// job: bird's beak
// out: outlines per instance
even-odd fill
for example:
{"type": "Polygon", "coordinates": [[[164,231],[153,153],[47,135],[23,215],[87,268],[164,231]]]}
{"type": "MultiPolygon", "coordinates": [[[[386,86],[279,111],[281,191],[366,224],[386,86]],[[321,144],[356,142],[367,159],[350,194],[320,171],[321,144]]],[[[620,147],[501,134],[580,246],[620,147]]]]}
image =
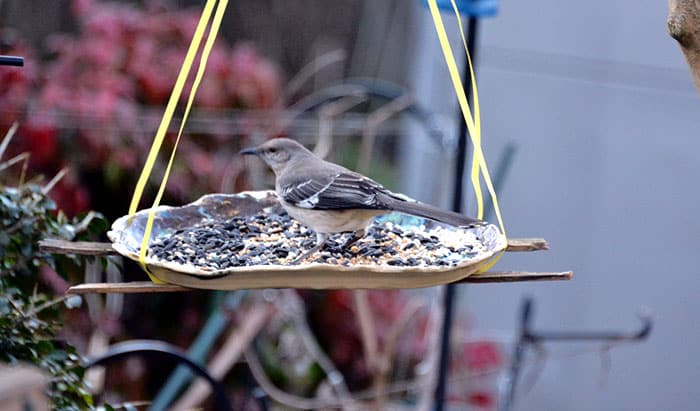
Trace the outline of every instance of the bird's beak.
{"type": "Polygon", "coordinates": [[[240,154],[245,155],[257,155],[258,153],[258,149],[254,147],[250,147],[252,148],[247,148],[240,151],[240,154]]]}

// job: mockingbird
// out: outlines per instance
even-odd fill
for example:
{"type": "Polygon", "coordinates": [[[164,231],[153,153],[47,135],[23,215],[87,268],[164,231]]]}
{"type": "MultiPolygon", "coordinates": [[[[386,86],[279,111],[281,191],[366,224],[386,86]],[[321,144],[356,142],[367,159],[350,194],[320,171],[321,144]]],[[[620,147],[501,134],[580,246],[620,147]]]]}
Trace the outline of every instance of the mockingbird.
{"type": "Polygon", "coordinates": [[[294,263],[300,262],[323,247],[330,235],[335,233],[352,232],[353,236],[343,247],[347,247],[363,237],[366,229],[375,216],[394,211],[421,217],[450,225],[461,227],[475,227],[486,223],[454,212],[442,210],[427,204],[414,201],[400,194],[394,193],[367,177],[338,165],[322,160],[296,141],[285,138],[272,139],[257,147],[242,150],[241,154],[258,156],[272,169],[276,177],[275,188],[280,202],[289,215],[314,231],[317,236],[317,242],[315,246],[295,260],[294,263]]]}

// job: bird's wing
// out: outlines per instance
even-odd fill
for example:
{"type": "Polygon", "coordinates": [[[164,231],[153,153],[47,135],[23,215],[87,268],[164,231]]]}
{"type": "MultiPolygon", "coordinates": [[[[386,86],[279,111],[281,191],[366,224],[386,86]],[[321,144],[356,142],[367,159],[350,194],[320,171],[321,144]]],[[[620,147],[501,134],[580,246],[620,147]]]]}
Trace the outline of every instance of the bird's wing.
{"type": "Polygon", "coordinates": [[[329,210],[358,209],[384,209],[386,204],[382,201],[387,195],[393,197],[392,193],[379,184],[368,178],[357,174],[346,172],[339,173],[306,179],[283,185],[280,190],[282,198],[287,202],[295,206],[308,209],[329,210]]]}

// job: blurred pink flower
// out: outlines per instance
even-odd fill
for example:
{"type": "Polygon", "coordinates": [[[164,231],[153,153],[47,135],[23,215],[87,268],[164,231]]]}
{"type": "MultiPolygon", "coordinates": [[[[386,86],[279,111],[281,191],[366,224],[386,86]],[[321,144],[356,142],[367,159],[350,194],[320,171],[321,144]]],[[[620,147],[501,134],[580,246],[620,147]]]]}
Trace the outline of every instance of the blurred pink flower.
{"type": "Polygon", "coordinates": [[[91,12],[94,4],[94,0],[74,0],[71,4],[71,9],[74,15],[78,17],[84,16],[91,12]]]}
{"type": "Polygon", "coordinates": [[[238,104],[247,108],[261,109],[272,108],[276,102],[281,92],[281,77],[278,70],[266,60],[259,56],[253,47],[249,44],[242,44],[234,48],[231,59],[231,69],[232,73],[228,84],[230,91],[235,97],[238,104]]]}
{"type": "MultiPolygon", "coordinates": [[[[109,184],[120,184],[119,177],[129,181],[143,164],[164,106],[168,101],[200,15],[200,8],[173,10],[159,2],[146,2],[146,6],[95,0],[73,0],[71,6],[78,23],[78,34],[51,34],[46,41],[46,52],[52,57],[41,65],[34,64],[30,52],[17,53],[27,56],[27,66],[21,70],[0,68],[0,125],[7,129],[12,121],[26,117],[26,145],[35,153],[33,163],[50,173],[52,167],[60,167],[65,155],[82,175],[103,171],[106,165],[120,169],[103,173],[109,184]]],[[[232,47],[219,35],[209,58],[206,71],[194,102],[196,109],[265,109],[274,107],[279,98],[282,80],[279,69],[248,43],[232,47]]],[[[207,139],[206,143],[189,139],[182,145],[167,191],[172,197],[184,199],[221,189],[223,175],[231,172],[230,154],[225,148],[230,142],[230,125],[213,126],[219,135],[207,139]],[[217,152],[228,152],[221,160],[216,158],[217,152]]],[[[178,111],[183,108],[189,95],[184,91],[178,111]]],[[[191,85],[197,68],[195,64],[186,84],[191,85]]],[[[167,138],[164,149],[172,147],[173,141],[167,138]]],[[[244,133],[248,129],[237,129],[236,133],[244,133]]]]}
{"type": "Polygon", "coordinates": [[[58,208],[65,213],[68,217],[72,217],[81,212],[89,210],[90,206],[90,199],[87,190],[76,182],[72,181],[60,180],[49,193],[49,195],[56,203],[58,208]]]}
{"type": "Polygon", "coordinates": [[[463,356],[462,358],[466,361],[466,368],[470,370],[482,371],[499,367],[504,366],[504,361],[498,345],[492,341],[486,340],[485,341],[467,342],[462,346],[463,356]]]}
{"type": "Polygon", "coordinates": [[[54,169],[60,162],[60,153],[58,147],[58,130],[50,119],[33,117],[22,124],[19,132],[20,138],[18,145],[19,149],[30,153],[30,165],[34,168],[44,171],[54,169]]]}

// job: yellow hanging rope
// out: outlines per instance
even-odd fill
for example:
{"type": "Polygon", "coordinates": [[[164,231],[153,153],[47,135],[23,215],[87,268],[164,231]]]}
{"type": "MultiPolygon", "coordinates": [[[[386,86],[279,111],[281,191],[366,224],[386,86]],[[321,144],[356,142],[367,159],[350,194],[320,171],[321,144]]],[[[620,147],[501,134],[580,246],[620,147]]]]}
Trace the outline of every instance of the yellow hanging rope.
{"type": "MultiPolygon", "coordinates": [[[[158,153],[161,147],[186,81],[200,46],[206,27],[211,19],[211,15],[217,0],[207,0],[177,79],[145,164],[138,181],[130,204],[129,215],[133,215],[136,211],[145,187],[153,168],[158,153]]],[[[162,284],[163,282],[154,277],[147,268],[145,260],[149,241],[153,226],[155,209],[160,204],[174,160],[175,154],[194,100],[196,92],[204,73],[209,56],[221,24],[228,0],[219,0],[209,31],[206,42],[201,54],[197,73],[190,92],[188,100],[173,148],[157,194],[149,213],[139,253],[139,262],[154,283],[162,284]]]]}
{"type": "MultiPolygon", "coordinates": [[[[451,0],[457,18],[470,72],[474,103],[474,115],[472,116],[453,53],[435,0],[427,0],[458,100],[474,149],[471,174],[471,179],[477,201],[478,218],[483,218],[484,206],[480,175],[482,176],[489,192],[501,230],[505,236],[505,229],[496,195],[481,146],[481,131],[479,101],[474,72],[459,13],[455,0],[451,0]]],[[[134,192],[129,209],[129,215],[133,215],[136,211],[166,134],[201,42],[206,27],[211,19],[211,15],[217,0],[207,0],[168,103],[134,192]]],[[[207,61],[220,27],[228,0],[219,0],[201,56],[198,69],[188,100],[173,148],[157,194],[149,213],[140,250],[139,259],[141,265],[154,283],[163,283],[150,273],[145,262],[148,244],[152,230],[155,210],[162,198],[172,166],[177,148],[193,103],[196,92],[204,73],[207,61]]],[[[499,255],[479,271],[485,271],[499,259],[499,255]]]]}
{"type": "MultiPolygon", "coordinates": [[[[502,233],[506,235],[505,229],[496,193],[492,183],[481,145],[481,126],[479,100],[474,71],[466,41],[460,15],[455,0],[450,0],[456,15],[462,41],[467,58],[467,63],[470,71],[474,110],[473,116],[468,103],[455,58],[451,48],[445,28],[437,5],[436,0],[428,0],[428,4],[448,69],[473,146],[473,152],[471,174],[471,180],[475,193],[477,204],[477,218],[482,219],[484,214],[484,203],[481,182],[482,175],[492,201],[495,213],[502,233]]],[[[497,262],[501,255],[501,253],[478,271],[486,271],[497,262]]]]}

